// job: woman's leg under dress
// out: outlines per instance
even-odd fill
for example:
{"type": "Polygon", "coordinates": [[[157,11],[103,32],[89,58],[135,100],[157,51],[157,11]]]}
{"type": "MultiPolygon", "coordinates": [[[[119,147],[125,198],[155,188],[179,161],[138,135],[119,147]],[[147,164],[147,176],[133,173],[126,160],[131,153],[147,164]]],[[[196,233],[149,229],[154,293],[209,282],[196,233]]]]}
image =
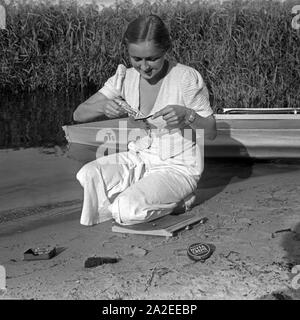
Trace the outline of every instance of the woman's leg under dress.
{"type": "Polygon", "coordinates": [[[79,171],[76,176],[80,183],[84,189],[84,196],[83,205],[80,223],[84,225],[94,225],[108,220],[112,218],[111,212],[108,207],[117,195],[122,192],[134,183],[141,179],[145,171],[145,165],[136,152],[129,151],[102,157],[83,166],[79,171]]]}
{"type": "Polygon", "coordinates": [[[171,213],[183,199],[190,196],[196,188],[197,182],[196,180],[181,173],[177,170],[167,167],[161,167],[163,168],[152,170],[150,169],[140,180],[133,184],[124,191],[120,193],[109,207],[113,217],[119,224],[130,225],[152,220],[171,213]]]}

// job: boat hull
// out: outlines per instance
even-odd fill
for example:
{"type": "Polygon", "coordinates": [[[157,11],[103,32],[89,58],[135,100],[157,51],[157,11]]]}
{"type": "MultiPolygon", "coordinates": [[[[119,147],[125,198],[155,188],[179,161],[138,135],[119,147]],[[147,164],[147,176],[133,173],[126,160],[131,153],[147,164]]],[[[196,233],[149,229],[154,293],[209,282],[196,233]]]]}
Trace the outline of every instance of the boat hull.
{"type": "MultiPolygon", "coordinates": [[[[256,158],[260,159],[293,158],[300,158],[300,114],[247,114],[231,115],[215,114],[217,125],[217,136],[215,140],[205,140],[205,157],[220,158],[256,158]]],[[[130,132],[133,128],[131,124],[127,122],[127,118],[110,120],[65,126],[63,128],[68,143],[74,147],[74,144],[87,146],[92,154],[98,147],[104,144],[110,148],[116,148],[116,152],[127,150],[128,139],[123,132],[130,132]]]]}

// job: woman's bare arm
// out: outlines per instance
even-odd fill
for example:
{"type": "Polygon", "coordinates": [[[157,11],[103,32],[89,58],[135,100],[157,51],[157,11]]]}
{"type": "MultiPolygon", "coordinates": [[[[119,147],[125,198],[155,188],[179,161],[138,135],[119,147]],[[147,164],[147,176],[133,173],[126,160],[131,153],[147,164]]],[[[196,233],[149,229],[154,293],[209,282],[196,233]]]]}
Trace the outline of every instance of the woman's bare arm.
{"type": "Polygon", "coordinates": [[[215,117],[212,115],[209,116],[204,118],[196,114],[196,118],[195,119],[189,126],[195,130],[200,129],[198,128],[204,129],[205,137],[206,138],[210,140],[214,140],[216,138],[217,134],[215,117]]]}
{"type": "MultiPolygon", "coordinates": [[[[152,116],[152,119],[162,116],[167,123],[167,128],[171,129],[176,128],[183,128],[187,125],[186,121],[187,117],[193,110],[190,109],[183,106],[177,105],[169,105],[157,112],[152,116]]],[[[215,119],[213,115],[207,117],[203,117],[198,114],[194,110],[195,116],[194,121],[188,125],[195,130],[200,129],[204,129],[205,138],[210,140],[214,140],[217,134],[216,127],[216,123],[215,119]]]]}
{"type": "Polygon", "coordinates": [[[100,116],[105,115],[109,118],[116,118],[120,117],[126,113],[115,101],[109,99],[101,93],[97,92],[77,107],[73,114],[73,119],[78,122],[86,122],[94,120],[100,116]]]}

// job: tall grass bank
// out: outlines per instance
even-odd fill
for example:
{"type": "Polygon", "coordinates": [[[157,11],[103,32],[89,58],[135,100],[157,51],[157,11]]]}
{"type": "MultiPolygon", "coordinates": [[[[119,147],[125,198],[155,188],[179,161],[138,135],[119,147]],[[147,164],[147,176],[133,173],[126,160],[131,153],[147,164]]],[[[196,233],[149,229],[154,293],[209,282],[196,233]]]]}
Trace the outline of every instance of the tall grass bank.
{"type": "Polygon", "coordinates": [[[112,75],[119,63],[129,65],[125,49],[121,43],[122,34],[128,22],[139,14],[152,12],[161,16],[170,28],[173,41],[172,58],[181,63],[192,66],[201,72],[209,86],[213,97],[213,107],[299,107],[300,85],[300,66],[299,62],[300,30],[292,27],[293,14],[292,9],[299,1],[280,2],[276,1],[227,1],[223,2],[185,1],[178,2],[166,1],[147,2],[134,4],[130,1],[117,2],[114,6],[99,10],[99,5],[95,3],[80,6],[73,2],[35,2],[0,0],[0,4],[4,5],[6,10],[6,29],[0,30],[0,94],[27,92],[33,92],[41,89],[48,92],[65,91],[100,87],[108,77],[112,75]]]}

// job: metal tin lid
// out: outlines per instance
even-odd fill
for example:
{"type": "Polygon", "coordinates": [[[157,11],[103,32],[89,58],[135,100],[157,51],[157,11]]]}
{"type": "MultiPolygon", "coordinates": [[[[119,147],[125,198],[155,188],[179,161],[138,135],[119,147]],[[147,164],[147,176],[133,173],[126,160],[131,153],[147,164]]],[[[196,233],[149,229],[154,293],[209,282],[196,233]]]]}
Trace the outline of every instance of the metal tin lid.
{"type": "Polygon", "coordinates": [[[210,244],[202,243],[194,243],[188,247],[187,254],[192,260],[199,261],[204,261],[211,256],[214,250],[214,246],[210,244]]]}

